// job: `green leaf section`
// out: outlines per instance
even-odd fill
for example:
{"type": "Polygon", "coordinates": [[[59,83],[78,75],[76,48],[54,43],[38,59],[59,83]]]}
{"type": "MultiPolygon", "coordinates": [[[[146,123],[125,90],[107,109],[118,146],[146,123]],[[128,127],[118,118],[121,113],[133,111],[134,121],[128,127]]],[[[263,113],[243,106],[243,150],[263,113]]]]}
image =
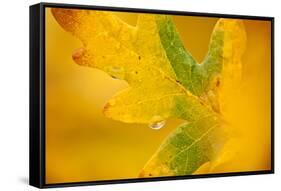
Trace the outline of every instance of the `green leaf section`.
{"type": "MultiPolygon", "coordinates": [[[[224,136],[217,121],[213,119],[213,116],[208,116],[202,118],[198,121],[180,125],[165,141],[158,151],[157,156],[159,160],[163,162],[162,166],[166,165],[173,173],[173,175],[184,175],[191,174],[199,168],[203,164],[213,159],[217,155],[217,151],[221,150],[224,140],[224,136]]],[[[162,176],[166,174],[158,174],[152,170],[150,173],[151,176],[162,176]]]]}
{"type": "Polygon", "coordinates": [[[158,16],[156,20],[159,30],[159,34],[161,41],[162,45],[165,50],[170,63],[174,70],[180,83],[189,90],[189,91],[198,96],[202,95],[207,89],[210,84],[209,83],[214,76],[219,74],[222,70],[223,46],[224,31],[220,30],[215,30],[212,35],[209,48],[209,52],[204,60],[201,64],[197,63],[190,53],[186,50],[181,40],[180,36],[172,19],[170,16],[158,16]]]}

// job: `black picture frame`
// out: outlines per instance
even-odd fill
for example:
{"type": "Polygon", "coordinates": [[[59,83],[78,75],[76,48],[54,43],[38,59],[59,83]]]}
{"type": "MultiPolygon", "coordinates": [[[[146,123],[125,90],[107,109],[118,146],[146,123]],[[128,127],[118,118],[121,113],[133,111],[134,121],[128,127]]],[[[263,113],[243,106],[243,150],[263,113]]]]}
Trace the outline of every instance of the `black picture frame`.
{"type": "Polygon", "coordinates": [[[105,184],[142,182],[185,179],[234,176],[268,174],[274,173],[274,17],[251,16],[247,15],[213,14],[215,13],[201,13],[177,11],[130,8],[96,6],[52,3],[41,3],[30,6],[30,117],[29,162],[29,184],[39,188],[47,188],[73,186],[79,186],[105,184]],[[50,8],[48,7],[81,9],[100,10],[115,11],[134,12],[177,15],[212,17],[235,18],[257,20],[265,20],[271,22],[271,169],[262,171],[236,172],[223,173],[199,175],[190,175],[166,177],[129,179],[115,180],[92,181],[82,182],[72,182],[52,184],[46,184],[45,179],[45,8],[50,8]]]}

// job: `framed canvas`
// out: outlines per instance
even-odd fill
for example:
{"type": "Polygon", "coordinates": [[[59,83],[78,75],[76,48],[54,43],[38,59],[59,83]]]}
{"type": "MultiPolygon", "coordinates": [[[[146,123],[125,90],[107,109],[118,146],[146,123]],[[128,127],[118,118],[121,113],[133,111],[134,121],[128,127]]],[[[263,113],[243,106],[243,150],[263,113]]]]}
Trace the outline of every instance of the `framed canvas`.
{"type": "Polygon", "coordinates": [[[87,185],[194,178],[217,177],[240,175],[269,174],[274,172],[274,18],[269,17],[186,12],[61,4],[42,3],[30,6],[30,185],[42,188],[66,186],[87,185]]]}

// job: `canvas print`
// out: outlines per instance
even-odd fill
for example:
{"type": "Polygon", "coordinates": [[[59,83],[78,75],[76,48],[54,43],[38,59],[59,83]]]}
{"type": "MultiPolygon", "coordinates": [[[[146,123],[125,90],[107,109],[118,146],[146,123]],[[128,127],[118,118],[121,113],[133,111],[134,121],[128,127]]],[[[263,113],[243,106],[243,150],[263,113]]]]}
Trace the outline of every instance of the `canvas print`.
{"type": "Polygon", "coordinates": [[[45,86],[46,90],[45,163],[45,178],[47,184],[95,181],[162,177],[271,170],[271,29],[271,22],[266,20],[177,15],[112,11],[47,7],[45,13],[45,86]]]}

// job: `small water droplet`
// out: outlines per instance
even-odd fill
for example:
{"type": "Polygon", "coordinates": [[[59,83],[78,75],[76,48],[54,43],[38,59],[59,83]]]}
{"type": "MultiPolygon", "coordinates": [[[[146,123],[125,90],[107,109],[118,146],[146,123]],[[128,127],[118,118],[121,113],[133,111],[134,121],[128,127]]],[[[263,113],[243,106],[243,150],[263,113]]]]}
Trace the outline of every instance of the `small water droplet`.
{"type": "Polygon", "coordinates": [[[164,119],[163,121],[159,121],[155,122],[149,124],[149,127],[155,130],[162,129],[160,128],[164,127],[165,123],[166,123],[164,119]]]}

